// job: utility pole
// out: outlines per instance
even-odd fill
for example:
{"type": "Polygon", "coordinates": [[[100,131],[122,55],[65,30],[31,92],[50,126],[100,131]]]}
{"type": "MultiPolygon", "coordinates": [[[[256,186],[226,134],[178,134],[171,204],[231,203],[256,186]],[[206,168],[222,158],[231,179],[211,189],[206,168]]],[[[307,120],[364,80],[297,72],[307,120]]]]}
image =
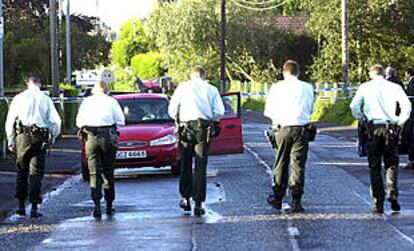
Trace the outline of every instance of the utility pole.
{"type": "Polygon", "coordinates": [[[50,5],[49,17],[50,19],[50,34],[51,56],[51,70],[52,90],[52,94],[55,98],[59,96],[59,58],[57,44],[57,17],[56,0],[51,0],[49,1],[50,5]]]}
{"type": "Polygon", "coordinates": [[[348,44],[349,38],[349,18],[348,11],[349,9],[348,0],[342,0],[342,80],[345,88],[348,83],[349,79],[349,42],[348,44]]]}
{"type": "Polygon", "coordinates": [[[3,97],[4,95],[4,76],[3,67],[4,69],[3,60],[3,47],[4,31],[4,27],[3,8],[3,0],[0,0],[0,97],[3,97]]]}
{"type": "Polygon", "coordinates": [[[71,34],[70,19],[71,15],[70,8],[70,0],[67,0],[66,19],[66,49],[67,55],[66,53],[67,65],[67,83],[70,84],[71,84],[72,69],[71,56],[71,34]]]}
{"type": "Polygon", "coordinates": [[[220,58],[221,62],[220,63],[220,77],[223,87],[225,87],[226,79],[226,31],[227,27],[226,16],[226,0],[222,0],[221,5],[221,27],[222,25],[221,39],[220,50],[221,48],[220,58]]]}

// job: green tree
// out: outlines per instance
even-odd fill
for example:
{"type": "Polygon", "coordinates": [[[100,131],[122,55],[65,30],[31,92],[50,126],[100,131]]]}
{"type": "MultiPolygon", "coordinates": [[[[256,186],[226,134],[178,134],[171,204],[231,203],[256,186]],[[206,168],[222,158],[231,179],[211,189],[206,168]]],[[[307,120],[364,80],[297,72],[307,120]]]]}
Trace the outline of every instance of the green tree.
{"type": "Polygon", "coordinates": [[[131,19],[123,24],[120,31],[119,40],[113,43],[112,48],[112,58],[114,63],[122,67],[126,67],[130,65],[132,56],[139,54],[147,52],[153,48],[153,43],[145,34],[142,22],[138,19],[131,19]]]}
{"type": "MultiPolygon", "coordinates": [[[[386,65],[391,65],[401,69],[406,67],[413,62],[409,62],[409,52],[414,42],[414,32],[408,27],[413,27],[414,23],[414,1],[408,0],[397,0],[393,1],[385,0],[349,0],[349,9],[350,21],[349,25],[350,43],[350,76],[351,82],[357,82],[367,80],[367,69],[372,65],[378,63],[386,65]]],[[[308,0],[307,3],[310,13],[310,19],[306,26],[315,38],[319,38],[320,42],[321,50],[319,57],[315,57],[314,62],[311,68],[312,78],[319,81],[341,81],[341,8],[340,1],[332,0],[308,0]]]]}
{"type": "MultiPolygon", "coordinates": [[[[157,8],[146,22],[146,31],[155,41],[158,48],[165,59],[164,64],[170,74],[179,80],[188,79],[188,72],[191,67],[197,64],[204,64],[209,70],[213,78],[219,77],[220,51],[219,44],[221,32],[220,16],[220,6],[216,0],[181,0],[178,4],[172,3],[163,4],[157,8]]],[[[229,78],[254,80],[264,82],[274,81],[276,68],[280,67],[284,60],[291,58],[295,58],[302,62],[310,62],[315,48],[313,40],[305,36],[300,36],[276,29],[276,15],[271,11],[262,12],[250,11],[240,7],[233,2],[229,0],[227,18],[228,25],[227,34],[227,71],[229,78]],[[300,55],[295,51],[301,50],[300,55]]]]}
{"type": "MultiPolygon", "coordinates": [[[[5,82],[7,87],[14,87],[19,84],[23,83],[28,74],[33,73],[37,73],[41,75],[45,83],[50,83],[50,56],[49,33],[49,22],[47,14],[49,0],[22,1],[11,0],[7,0],[5,4],[4,14],[5,18],[4,63],[5,82]]],[[[93,32],[94,27],[93,23],[95,19],[90,17],[82,16],[71,16],[72,26],[72,35],[73,63],[74,69],[78,69],[95,67],[95,65],[108,63],[108,57],[110,45],[102,35],[93,32]]],[[[65,56],[65,33],[63,30],[60,45],[65,56]]],[[[63,57],[61,68],[65,67],[66,60],[63,57]]],[[[63,69],[61,79],[61,81],[64,77],[65,73],[63,69]]]]}
{"type": "Polygon", "coordinates": [[[139,54],[135,56],[131,59],[131,67],[134,75],[142,79],[150,79],[161,75],[162,73],[162,69],[161,65],[162,59],[160,54],[156,52],[150,52],[143,54],[139,54]]]}

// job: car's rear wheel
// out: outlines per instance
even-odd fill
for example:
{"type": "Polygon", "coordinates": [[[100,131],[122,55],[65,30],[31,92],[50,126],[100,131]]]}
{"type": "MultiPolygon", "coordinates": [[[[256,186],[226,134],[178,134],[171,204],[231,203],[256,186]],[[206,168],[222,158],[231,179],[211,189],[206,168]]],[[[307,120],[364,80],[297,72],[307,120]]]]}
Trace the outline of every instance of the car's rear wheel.
{"type": "Polygon", "coordinates": [[[174,175],[179,175],[180,173],[180,166],[178,162],[177,164],[175,164],[171,165],[171,173],[174,175]]]}
{"type": "Polygon", "coordinates": [[[89,182],[90,178],[89,170],[88,169],[87,164],[83,161],[81,161],[81,171],[83,180],[89,182]]]}

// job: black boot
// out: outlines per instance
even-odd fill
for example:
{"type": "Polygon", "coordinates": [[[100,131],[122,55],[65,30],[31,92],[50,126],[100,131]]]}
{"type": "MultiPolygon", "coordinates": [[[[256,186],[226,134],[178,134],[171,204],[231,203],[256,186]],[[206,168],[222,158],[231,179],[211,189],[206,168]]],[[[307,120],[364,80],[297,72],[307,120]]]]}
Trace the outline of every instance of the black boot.
{"type": "Polygon", "coordinates": [[[31,214],[31,218],[38,218],[43,216],[42,214],[38,212],[38,209],[37,205],[38,207],[37,203],[32,203],[31,214]]]}
{"type": "Polygon", "coordinates": [[[392,211],[397,212],[399,212],[401,209],[401,207],[396,198],[390,198],[387,200],[391,203],[391,207],[392,211]]]}
{"type": "Polygon", "coordinates": [[[107,202],[106,205],[106,214],[109,215],[113,215],[115,211],[115,208],[114,210],[112,202],[107,202]]]}
{"type": "Polygon", "coordinates": [[[269,204],[275,208],[275,209],[280,210],[282,209],[282,201],[281,199],[277,199],[273,194],[270,194],[267,198],[267,200],[268,204],[269,204]]]}
{"type": "Polygon", "coordinates": [[[303,212],[305,210],[301,204],[301,203],[300,199],[293,199],[291,207],[291,211],[292,213],[296,213],[303,212]]]}
{"type": "Polygon", "coordinates": [[[19,200],[18,204],[18,208],[16,212],[17,215],[20,216],[24,216],[26,215],[25,206],[25,200],[19,200]]]}
{"type": "Polygon", "coordinates": [[[206,213],[204,208],[202,208],[202,202],[197,201],[194,209],[194,215],[197,216],[201,216],[205,214],[206,213]]]}
{"type": "Polygon", "coordinates": [[[95,204],[93,213],[93,217],[97,219],[100,219],[102,216],[100,201],[95,201],[94,204],[95,204]]]}
{"type": "Polygon", "coordinates": [[[191,213],[191,206],[190,199],[188,198],[183,198],[180,200],[179,207],[183,209],[185,213],[191,213]]]}
{"type": "Polygon", "coordinates": [[[376,203],[371,210],[372,213],[375,214],[382,214],[384,213],[384,209],[383,202],[379,203],[376,203]]]}

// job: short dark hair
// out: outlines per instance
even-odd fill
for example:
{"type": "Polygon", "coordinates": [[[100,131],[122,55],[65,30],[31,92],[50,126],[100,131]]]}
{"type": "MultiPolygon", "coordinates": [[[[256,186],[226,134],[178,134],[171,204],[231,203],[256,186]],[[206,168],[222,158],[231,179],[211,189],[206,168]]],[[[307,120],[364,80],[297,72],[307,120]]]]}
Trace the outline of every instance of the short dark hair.
{"type": "Polygon", "coordinates": [[[192,70],[191,74],[192,76],[197,75],[195,76],[201,77],[205,76],[207,72],[206,71],[203,66],[199,65],[197,66],[195,66],[192,70]]]}
{"type": "Polygon", "coordinates": [[[298,76],[300,72],[299,65],[296,61],[292,60],[288,60],[284,63],[283,68],[283,72],[287,72],[293,75],[298,76]]]}
{"type": "Polygon", "coordinates": [[[370,73],[371,72],[377,75],[383,75],[383,66],[379,64],[375,64],[377,65],[373,65],[370,69],[370,73]]]}
{"type": "Polygon", "coordinates": [[[32,82],[36,84],[40,84],[39,85],[41,84],[41,80],[39,76],[40,75],[34,74],[30,74],[27,80],[27,82],[32,82]]]}
{"type": "Polygon", "coordinates": [[[406,70],[406,73],[411,76],[414,76],[414,68],[410,67],[406,70]]]}

